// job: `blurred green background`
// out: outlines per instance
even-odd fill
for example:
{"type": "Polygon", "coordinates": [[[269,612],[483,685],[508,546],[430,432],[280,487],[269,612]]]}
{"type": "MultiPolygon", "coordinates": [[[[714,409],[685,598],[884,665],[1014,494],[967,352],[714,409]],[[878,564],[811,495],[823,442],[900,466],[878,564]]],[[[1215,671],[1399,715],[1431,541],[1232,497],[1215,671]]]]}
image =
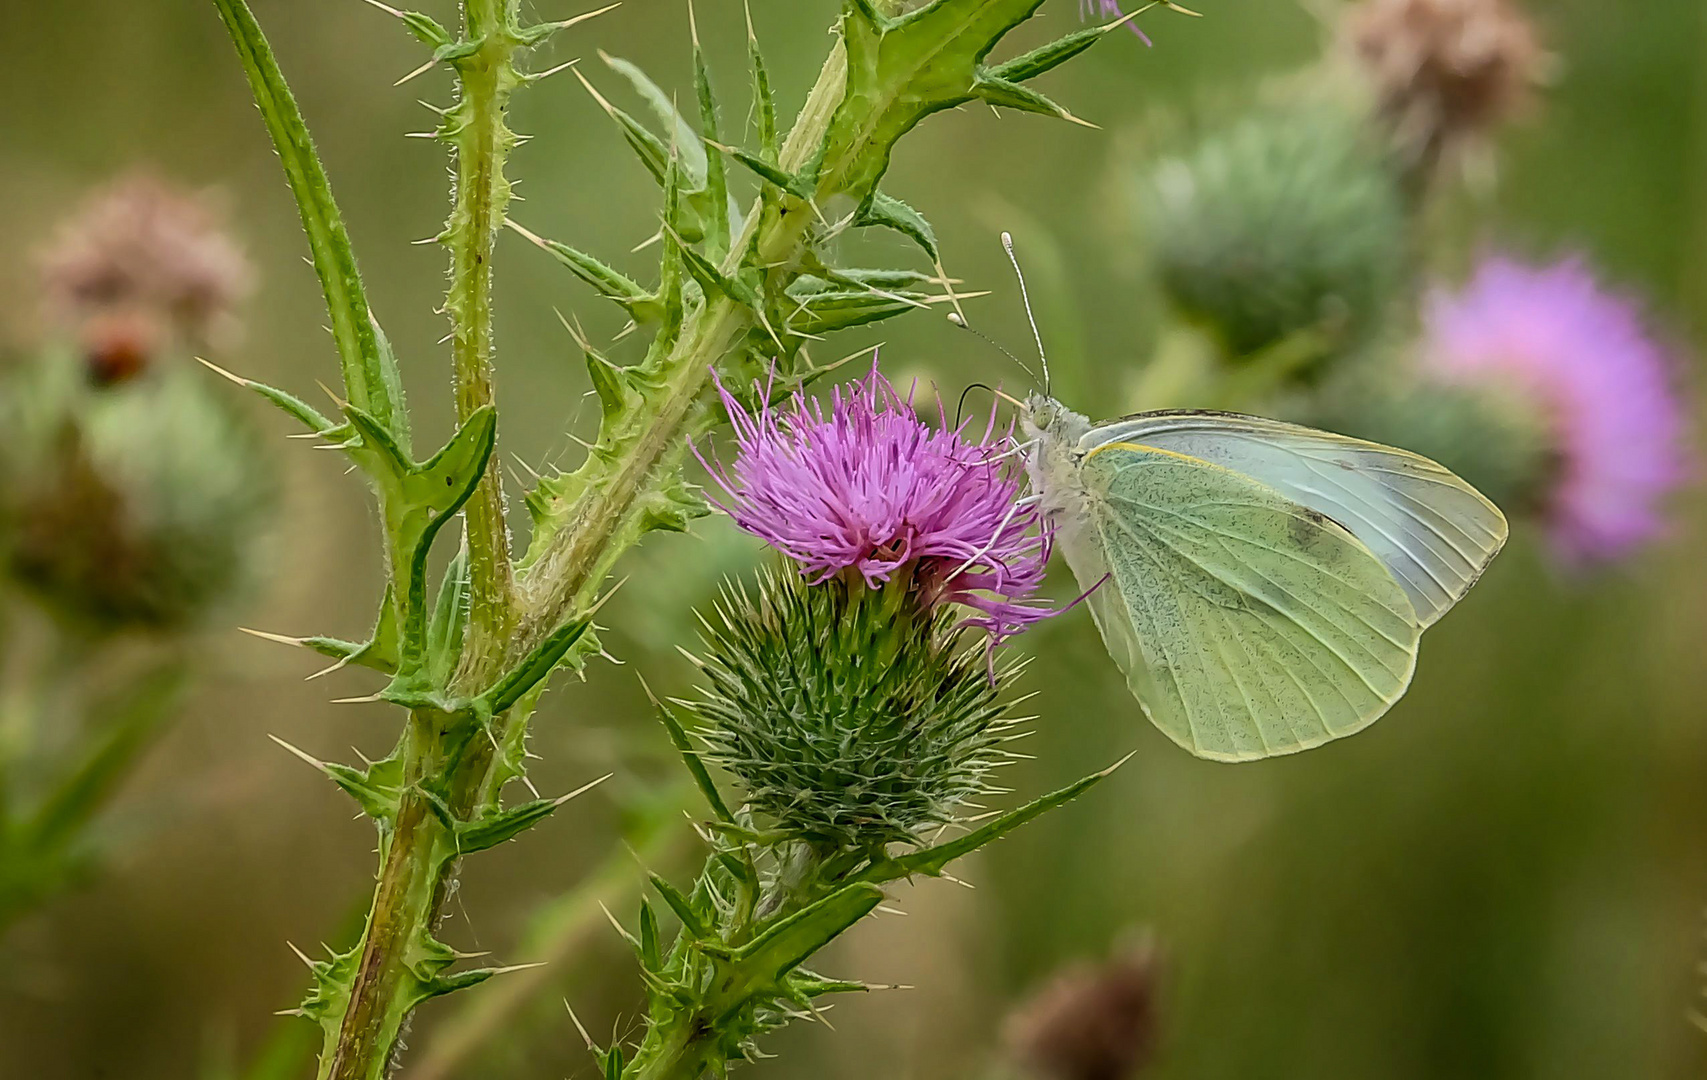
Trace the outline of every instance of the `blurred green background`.
{"type": "MultiPolygon", "coordinates": [[[[1385,722],[1357,738],[1293,759],[1230,768],[1190,760],[1143,721],[1082,612],[1028,634],[1040,730],[1009,783],[1038,793],[1137,748],[1137,759],[1093,795],[995,847],[961,872],[977,889],[932,882],[901,897],[908,914],[864,925],[824,965],[837,973],[917,988],[844,1002],[831,1019],[774,1037],[754,1077],[977,1077],[1011,1002],[1065,960],[1099,954],[1128,927],[1152,926],[1169,954],[1160,1078],[1220,1078],[1677,1078],[1707,1076],[1707,1036],[1686,1018],[1699,997],[1707,882],[1707,531],[1701,498],[1687,490],[1668,538],[1633,562],[1587,579],[1558,573],[1526,529],[1459,610],[1430,634],[1414,689],[1385,722]]],[[[304,684],[313,659],[229,632],[209,640],[204,684],[114,814],[116,865],[103,879],[19,927],[0,953],[0,1077],[180,1079],[252,1053],[299,994],[304,973],[284,944],[341,940],[370,883],[372,831],[326,783],[266,739],[272,733],[325,758],[384,752],[396,723],[385,706],[327,704],[374,688],[360,672],[304,684]]],[[[1104,131],[972,108],[932,119],[902,150],[886,187],[932,217],[951,273],[995,294],[970,309],[987,332],[1018,347],[1029,338],[995,235],[1011,228],[1036,272],[1040,317],[1063,372],[1061,396],[1113,415],[1156,330],[1125,234],[1116,166],[1142,157],[1158,111],[1213,105],[1316,56],[1324,30],[1303,4],[1204,0],[1206,19],[1152,18],[1153,51],[1122,35],[1049,79],[1049,91],[1104,131]]],[[[0,331],[9,347],[29,342],[37,326],[32,252],[91,186],[139,162],[187,185],[219,187],[264,280],[235,369],[303,393],[337,372],[292,204],[212,6],[195,0],[0,0],[0,331]]],[[[1499,183],[1476,235],[1534,254],[1586,250],[1613,279],[1647,294],[1673,340],[1707,342],[1707,12],[1701,0],[1552,0],[1533,11],[1564,64],[1542,111],[1503,142],[1499,183]]],[[[442,72],[391,88],[421,57],[393,20],[356,0],[253,0],[314,130],[425,430],[448,429],[441,251],[409,242],[436,233],[445,212],[445,158],[416,99],[448,96],[442,72]]],[[[526,837],[472,863],[452,904],[450,939],[506,957],[529,913],[607,856],[625,801],[667,774],[635,674],[680,690],[687,667],[674,653],[706,564],[739,569],[755,549],[708,520],[695,540],[650,540],[610,611],[612,651],[625,660],[549,695],[535,728],[540,790],[563,791],[616,766],[619,778],[526,837]]],[[[521,98],[518,221],[593,252],[624,253],[653,231],[656,190],[586,93],[566,74],[521,98]]],[[[246,624],[287,633],[359,634],[378,594],[372,523],[363,492],[332,458],[281,441],[288,505],[272,543],[272,584],[241,613],[246,624]]],[[[501,244],[500,388],[506,460],[572,463],[586,379],[554,307],[607,338],[620,324],[582,288],[515,236],[501,244]]],[[[464,1075],[498,1080],[592,1075],[560,1000],[567,996],[597,1035],[630,1030],[641,998],[613,933],[571,966],[518,1033],[500,1037],[464,1075]]],[[[595,48],[637,60],[665,87],[686,87],[689,32],[678,0],[632,0],[553,47],[613,91],[595,48]]],[[[932,317],[919,315],[831,342],[824,360],[880,340],[892,377],[1021,382],[1004,358],[932,317]]],[[[754,16],[785,100],[797,105],[827,48],[832,0],[753,0],[754,16]]],[[[740,0],[700,0],[699,24],[732,99],[745,83],[740,0]]],[[[1052,0],[1034,37],[1075,24],[1076,4],[1052,0]]],[[[422,1009],[411,1043],[422,1044],[455,1001],[422,1009]]],[[[578,10],[538,0],[538,15],[562,18],[578,10]]],[[[447,0],[420,5],[449,22],[447,0]]]]}

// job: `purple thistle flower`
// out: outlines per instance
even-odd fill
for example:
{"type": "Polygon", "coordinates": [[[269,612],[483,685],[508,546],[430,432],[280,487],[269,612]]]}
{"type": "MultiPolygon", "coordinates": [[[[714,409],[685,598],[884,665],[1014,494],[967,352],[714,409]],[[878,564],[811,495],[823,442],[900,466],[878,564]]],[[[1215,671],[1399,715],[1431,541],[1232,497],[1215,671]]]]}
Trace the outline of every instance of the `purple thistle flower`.
{"type": "Polygon", "coordinates": [[[994,645],[1055,612],[1025,602],[1041,584],[1052,545],[1033,504],[1019,500],[1023,470],[1003,464],[994,441],[994,412],[981,440],[969,443],[958,429],[925,425],[874,365],[868,380],[835,390],[827,408],[796,391],[785,410],[766,405],[754,416],[719,383],[718,390],[735,431],[738,453],[732,468],[707,466],[726,495],[728,505],[718,504],[737,524],[795,561],[811,584],[851,569],[874,588],[907,571],[927,604],[956,603],[978,612],[966,624],[986,629],[994,645]]]}
{"type": "Polygon", "coordinates": [[[1547,267],[1533,267],[1499,255],[1484,260],[1462,292],[1437,289],[1426,303],[1422,362],[1427,372],[1456,385],[1498,383],[1536,409],[1551,432],[1557,469],[1544,503],[1554,547],[1567,562],[1578,565],[1619,558],[1662,530],[1658,504],[1684,479],[1683,412],[1671,382],[1672,358],[1646,333],[1638,304],[1603,290],[1581,259],[1567,259],[1547,267]]]}
{"type": "MultiPolygon", "coordinates": [[[[1103,20],[1122,18],[1124,14],[1119,0],[1078,0],[1082,19],[1087,21],[1093,18],[1103,20]]],[[[1151,40],[1133,21],[1127,23],[1127,28],[1137,35],[1146,46],[1154,46],[1151,40]]]]}

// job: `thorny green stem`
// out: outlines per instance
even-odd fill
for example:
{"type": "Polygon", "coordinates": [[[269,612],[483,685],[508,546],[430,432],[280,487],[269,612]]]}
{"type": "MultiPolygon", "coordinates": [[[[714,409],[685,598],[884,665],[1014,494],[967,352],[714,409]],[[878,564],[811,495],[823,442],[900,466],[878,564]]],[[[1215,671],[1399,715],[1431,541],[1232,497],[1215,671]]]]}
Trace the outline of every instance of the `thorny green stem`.
{"type": "MultiPolygon", "coordinates": [[[[480,42],[479,50],[457,62],[462,97],[444,129],[456,152],[456,180],[453,209],[444,237],[452,253],[451,283],[445,307],[452,323],[456,414],[461,424],[483,407],[495,404],[492,360],[493,342],[492,253],[496,234],[505,218],[511,190],[503,168],[516,139],[504,123],[509,100],[521,80],[512,63],[518,0],[466,0],[465,19],[466,40],[480,42]]],[[[471,686],[491,677],[504,655],[514,615],[514,580],[498,454],[491,455],[486,472],[465,509],[470,571],[469,664],[458,681],[471,686]]]]}
{"type": "MultiPolygon", "coordinates": [[[[349,994],[339,1025],[328,1033],[319,1073],[321,1080],[380,1080],[390,1072],[391,1058],[419,996],[419,975],[411,970],[434,928],[458,867],[454,839],[422,788],[431,783],[455,820],[467,820],[478,805],[494,800],[494,741],[469,717],[422,709],[412,712],[402,746],[404,787],[393,828],[383,844],[381,869],[349,994]]],[[[504,122],[509,99],[522,80],[511,62],[516,49],[517,0],[467,0],[464,9],[464,37],[480,47],[456,61],[461,91],[459,104],[447,117],[443,133],[456,149],[456,181],[452,211],[443,239],[452,252],[451,283],[445,307],[451,321],[456,414],[460,423],[493,402],[493,240],[504,219],[511,189],[503,168],[516,139],[504,122]]],[[[516,594],[500,473],[495,453],[465,510],[470,583],[468,635],[457,685],[481,687],[500,671],[509,651],[516,614],[516,594]]],[[[510,716],[504,723],[526,722],[525,716],[510,716]]]]}
{"type": "MultiPolygon", "coordinates": [[[[623,1075],[623,1080],[699,1080],[710,1063],[718,1042],[713,1023],[733,1003],[726,999],[727,987],[712,985],[698,1009],[675,1012],[663,1023],[652,1023],[623,1075]]],[[[775,879],[766,887],[753,907],[738,912],[723,933],[725,945],[741,945],[750,940],[761,924],[799,911],[820,894],[827,851],[804,844],[794,844],[782,853],[775,879]]]]}

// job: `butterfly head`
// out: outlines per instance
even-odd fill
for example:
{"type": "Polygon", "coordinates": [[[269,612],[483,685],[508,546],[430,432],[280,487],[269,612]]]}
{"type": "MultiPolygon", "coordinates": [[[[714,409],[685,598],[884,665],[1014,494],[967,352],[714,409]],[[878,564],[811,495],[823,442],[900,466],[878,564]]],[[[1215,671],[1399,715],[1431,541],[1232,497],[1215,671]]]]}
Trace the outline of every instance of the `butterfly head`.
{"type": "Polygon", "coordinates": [[[1019,425],[1024,440],[1031,448],[1026,459],[1033,490],[1041,499],[1041,509],[1046,516],[1057,517],[1062,511],[1071,509],[1077,503],[1079,442],[1092,426],[1088,418],[1069,409],[1056,400],[1043,394],[1035,393],[1028,396],[1019,412],[1019,425]]]}

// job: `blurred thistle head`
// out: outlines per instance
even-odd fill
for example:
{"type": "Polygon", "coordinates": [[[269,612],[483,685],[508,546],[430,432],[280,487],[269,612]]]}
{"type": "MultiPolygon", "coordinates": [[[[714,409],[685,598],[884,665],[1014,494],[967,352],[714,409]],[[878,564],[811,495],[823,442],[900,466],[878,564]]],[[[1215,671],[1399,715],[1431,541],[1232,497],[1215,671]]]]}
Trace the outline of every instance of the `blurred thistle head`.
{"type": "Polygon", "coordinates": [[[237,327],[236,309],[251,287],[250,266],[205,198],[185,194],[150,176],[134,173],[94,193],[76,215],[64,223],[41,256],[46,312],[55,331],[75,341],[87,360],[90,378],[98,383],[130,379],[161,354],[217,346],[229,341],[237,327]]]}
{"type": "Polygon", "coordinates": [[[1483,261],[1462,290],[1436,288],[1426,300],[1418,361],[1423,376],[1446,386],[1472,390],[1503,409],[1528,415],[1527,425],[1544,433],[1548,453],[1532,499],[1546,520],[1554,548],[1567,563],[1581,565],[1618,559],[1662,531],[1662,501],[1686,477],[1683,406],[1673,385],[1674,361],[1648,332],[1638,303],[1604,290],[1581,259],[1569,259],[1539,268],[1496,255],[1483,261]]]}
{"type": "Polygon", "coordinates": [[[1466,144],[1487,134],[1522,111],[1543,75],[1547,60],[1532,22],[1508,0],[1364,0],[1346,14],[1341,31],[1344,47],[1369,85],[1406,168],[1420,178],[1466,144]]]}
{"type": "Polygon", "coordinates": [[[1305,333],[1322,337],[1324,357],[1338,355],[1377,328],[1404,282],[1410,243],[1404,199],[1385,157],[1355,113],[1335,104],[1292,100],[1260,108],[1196,136],[1186,148],[1152,166],[1136,185],[1139,216],[1157,280],[1178,314],[1212,332],[1232,359],[1245,359],[1305,333]]]}
{"type": "Polygon", "coordinates": [[[835,390],[827,408],[798,392],[780,409],[767,403],[750,413],[721,383],[718,387],[736,437],[737,455],[732,467],[710,469],[724,493],[724,511],[740,526],[794,561],[808,581],[819,583],[846,572],[872,590],[901,579],[924,610],[955,604],[972,610],[968,623],[984,628],[997,643],[1052,613],[1027,602],[1042,583],[1051,545],[1032,502],[1019,498],[1024,469],[1003,459],[992,413],[981,439],[970,441],[961,428],[931,427],[874,367],[865,381],[835,390]]]}
{"type": "Polygon", "coordinates": [[[190,350],[231,333],[249,276],[246,262],[206,206],[147,177],[131,176],[98,193],[62,228],[42,259],[46,307],[53,321],[54,340],[8,374],[0,395],[0,556],[7,572],[61,616],[96,630],[182,630],[197,622],[251,579],[258,563],[257,543],[274,493],[274,473],[253,432],[210,391],[207,373],[187,362],[190,350]]]}
{"type": "Polygon", "coordinates": [[[187,630],[251,582],[260,565],[259,542],[276,491],[273,470],[253,431],[209,390],[203,371],[175,364],[114,386],[90,386],[81,355],[51,348],[12,375],[6,386],[0,456],[0,544],[7,571],[61,617],[96,630],[187,630]]]}
{"type": "Polygon", "coordinates": [[[1153,1060],[1158,1035],[1157,1004],[1160,962],[1154,941],[1146,937],[1120,947],[1106,962],[1076,964],[1061,971],[1045,987],[1009,1015],[1004,1034],[1008,1051],[1015,1065],[1034,1080],[1130,1080],[1153,1060]]]}

